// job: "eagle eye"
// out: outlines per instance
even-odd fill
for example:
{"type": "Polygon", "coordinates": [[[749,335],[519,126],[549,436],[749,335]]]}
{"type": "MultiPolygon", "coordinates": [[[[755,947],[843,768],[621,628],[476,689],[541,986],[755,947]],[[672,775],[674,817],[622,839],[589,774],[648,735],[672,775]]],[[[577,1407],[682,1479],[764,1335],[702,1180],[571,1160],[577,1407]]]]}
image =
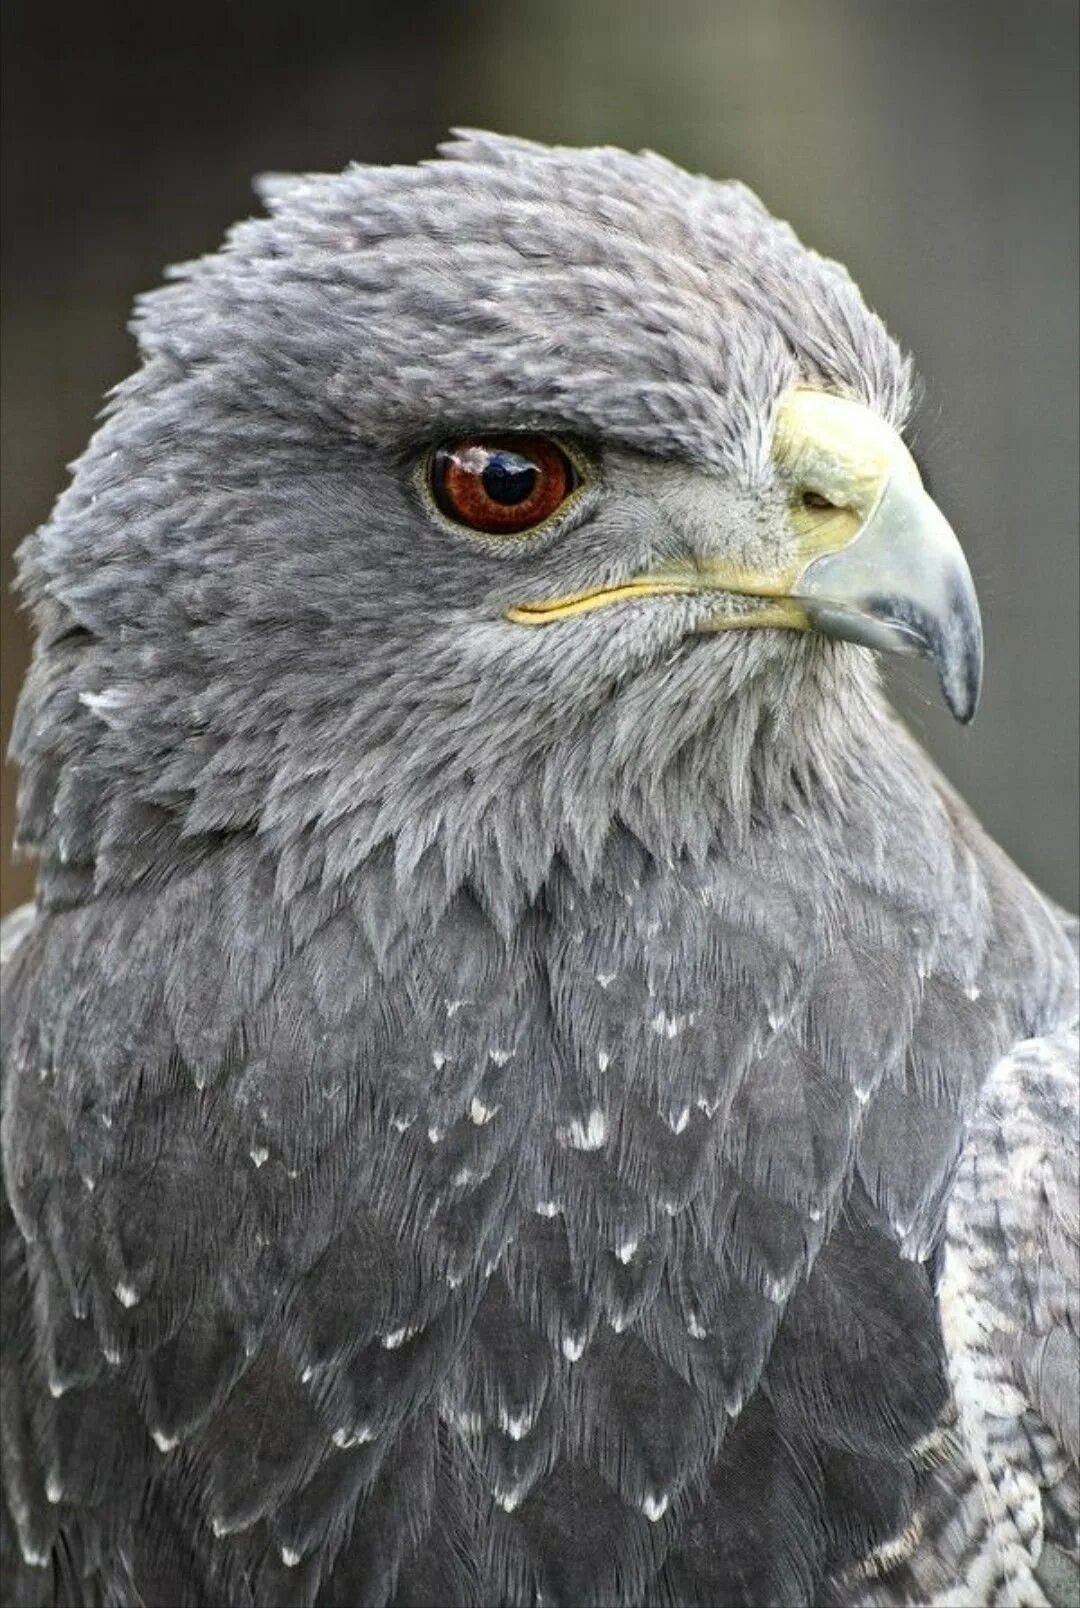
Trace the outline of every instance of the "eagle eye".
{"type": "Polygon", "coordinates": [[[571,458],[556,441],[541,435],[507,435],[467,436],[441,444],[430,457],[429,485],[435,504],[445,517],[465,527],[490,535],[520,535],[535,529],[558,511],[581,482],[571,458]]]}

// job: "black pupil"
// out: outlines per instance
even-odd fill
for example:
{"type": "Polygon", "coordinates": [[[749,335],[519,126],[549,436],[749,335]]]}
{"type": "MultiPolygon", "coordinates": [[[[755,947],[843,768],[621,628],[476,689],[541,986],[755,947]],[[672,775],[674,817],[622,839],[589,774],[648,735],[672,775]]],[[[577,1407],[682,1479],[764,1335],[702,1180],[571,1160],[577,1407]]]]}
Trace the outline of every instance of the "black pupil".
{"type": "Polygon", "coordinates": [[[535,487],[539,472],[536,465],[523,456],[509,451],[496,450],[491,452],[481,475],[484,490],[489,498],[500,505],[511,506],[521,503],[529,497],[535,487]]]}

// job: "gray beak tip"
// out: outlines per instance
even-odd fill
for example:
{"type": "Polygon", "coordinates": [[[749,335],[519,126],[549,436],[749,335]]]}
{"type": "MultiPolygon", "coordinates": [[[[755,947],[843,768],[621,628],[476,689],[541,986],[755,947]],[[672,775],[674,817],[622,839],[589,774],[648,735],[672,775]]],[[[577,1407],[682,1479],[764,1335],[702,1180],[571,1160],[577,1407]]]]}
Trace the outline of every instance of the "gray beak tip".
{"type": "Polygon", "coordinates": [[[984,655],[982,625],[969,573],[965,572],[953,576],[947,606],[938,630],[929,630],[926,651],[937,667],[942,694],[950,711],[960,724],[967,726],[973,722],[979,706],[983,676],[984,655]]]}
{"type": "Polygon", "coordinates": [[[951,683],[944,675],[939,675],[942,694],[951,713],[961,725],[968,726],[974,722],[980,702],[982,675],[982,668],[981,663],[966,668],[966,672],[960,680],[951,683]]]}
{"type": "Polygon", "coordinates": [[[945,700],[954,718],[963,726],[968,726],[972,725],[976,717],[979,699],[978,689],[959,699],[955,699],[945,692],[945,700]]]}

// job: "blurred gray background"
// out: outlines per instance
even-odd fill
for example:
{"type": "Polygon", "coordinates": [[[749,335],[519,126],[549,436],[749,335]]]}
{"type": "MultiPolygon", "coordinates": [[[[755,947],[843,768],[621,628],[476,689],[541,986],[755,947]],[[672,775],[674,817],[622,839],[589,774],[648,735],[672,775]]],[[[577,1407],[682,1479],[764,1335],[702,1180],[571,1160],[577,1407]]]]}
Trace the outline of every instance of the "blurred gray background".
{"type": "MultiPolygon", "coordinates": [[[[819,250],[843,260],[919,365],[926,389],[914,439],[936,495],[966,545],[983,603],[989,658],[983,708],[973,729],[961,732],[942,712],[925,666],[893,674],[897,702],[992,833],[1050,895],[1077,904],[1077,36],[1073,0],[482,0],[469,4],[234,4],[41,6],[15,0],[6,8],[4,66],[3,561],[3,721],[5,742],[29,637],[9,593],[14,545],[44,517],[90,432],[103,390],[134,366],[126,319],[132,294],[159,281],[163,265],[214,249],[229,222],[254,210],[249,177],[264,169],[335,169],[350,160],[414,162],[458,122],[555,141],[651,146],[692,169],[742,178],[819,250]]],[[[7,770],[4,792],[4,908],[31,891],[32,867],[8,864],[15,780],[7,770]]]]}

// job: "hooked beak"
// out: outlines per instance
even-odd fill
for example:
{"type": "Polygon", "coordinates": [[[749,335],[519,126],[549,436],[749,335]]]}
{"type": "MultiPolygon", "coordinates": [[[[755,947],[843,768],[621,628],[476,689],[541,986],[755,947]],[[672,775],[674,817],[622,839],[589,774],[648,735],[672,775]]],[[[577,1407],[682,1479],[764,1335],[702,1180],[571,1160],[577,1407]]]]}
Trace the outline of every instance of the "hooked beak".
{"type": "Polygon", "coordinates": [[[954,716],[965,725],[973,719],[979,702],[983,664],[983,640],[980,614],[971,574],[956,536],[915,475],[915,482],[896,475],[887,480],[875,510],[852,542],[835,553],[824,553],[806,566],[798,580],[792,597],[803,606],[813,627],[824,634],[853,641],[880,650],[928,657],[934,662],[944,700],[954,716]]]}
{"type": "Polygon", "coordinates": [[[544,624],[630,599],[659,595],[725,593],[755,599],[759,607],[709,619],[700,630],[766,627],[812,630],[884,651],[930,657],[936,668],[943,697],[954,716],[966,725],[975,715],[981,687],[983,654],[981,619],[971,574],[956,535],[923,487],[917,467],[896,431],[864,405],[827,392],[800,386],[787,393],[778,405],[772,451],[780,475],[793,489],[790,547],[776,570],[755,570],[713,554],[633,577],[622,584],[512,607],[506,617],[518,623],[544,624]]]}

